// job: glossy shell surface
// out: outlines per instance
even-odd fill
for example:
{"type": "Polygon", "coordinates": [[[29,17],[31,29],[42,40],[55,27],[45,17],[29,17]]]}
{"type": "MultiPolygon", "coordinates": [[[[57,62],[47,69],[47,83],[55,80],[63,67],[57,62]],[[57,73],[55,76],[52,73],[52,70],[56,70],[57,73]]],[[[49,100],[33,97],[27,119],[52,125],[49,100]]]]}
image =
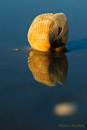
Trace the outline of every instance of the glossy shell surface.
{"type": "Polygon", "coordinates": [[[36,17],[33,21],[29,29],[28,34],[28,40],[32,48],[40,51],[48,51],[52,49],[61,48],[59,49],[57,50],[63,50],[61,49],[63,46],[63,49],[66,44],[68,39],[68,28],[67,19],[64,13],[57,13],[55,14],[49,13],[45,14],[43,14],[36,17]]]}

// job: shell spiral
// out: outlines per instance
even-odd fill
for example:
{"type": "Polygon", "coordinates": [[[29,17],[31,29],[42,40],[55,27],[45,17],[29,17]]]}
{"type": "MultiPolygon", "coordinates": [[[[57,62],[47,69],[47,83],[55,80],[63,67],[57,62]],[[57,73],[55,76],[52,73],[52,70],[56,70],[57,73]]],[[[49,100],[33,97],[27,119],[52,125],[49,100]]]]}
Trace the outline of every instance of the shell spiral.
{"type": "Polygon", "coordinates": [[[68,40],[68,26],[67,19],[64,13],[57,13],[55,14],[49,13],[45,14],[42,14],[36,17],[32,23],[29,29],[28,34],[28,40],[32,48],[39,51],[49,51],[49,50],[58,48],[59,51],[63,49],[65,46],[68,40]]]}

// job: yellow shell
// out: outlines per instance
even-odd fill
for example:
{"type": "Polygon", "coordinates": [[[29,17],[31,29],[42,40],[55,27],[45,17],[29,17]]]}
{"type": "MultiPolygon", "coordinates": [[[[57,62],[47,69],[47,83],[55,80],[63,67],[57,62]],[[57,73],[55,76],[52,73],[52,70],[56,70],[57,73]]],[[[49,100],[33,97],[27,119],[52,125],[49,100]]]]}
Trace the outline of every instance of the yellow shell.
{"type": "Polygon", "coordinates": [[[34,50],[30,52],[30,56],[28,58],[28,65],[33,75],[35,80],[46,85],[51,86],[55,86],[58,81],[60,84],[64,84],[66,80],[67,73],[68,67],[68,62],[66,57],[64,53],[52,53],[42,52],[34,50]]]}
{"type": "Polygon", "coordinates": [[[58,13],[54,14],[50,13],[45,13],[47,14],[43,14],[36,17],[32,23],[29,29],[28,34],[28,40],[32,48],[39,51],[48,51],[52,49],[60,51],[65,48],[65,46],[68,40],[68,28],[67,19],[64,13],[58,13]]]}

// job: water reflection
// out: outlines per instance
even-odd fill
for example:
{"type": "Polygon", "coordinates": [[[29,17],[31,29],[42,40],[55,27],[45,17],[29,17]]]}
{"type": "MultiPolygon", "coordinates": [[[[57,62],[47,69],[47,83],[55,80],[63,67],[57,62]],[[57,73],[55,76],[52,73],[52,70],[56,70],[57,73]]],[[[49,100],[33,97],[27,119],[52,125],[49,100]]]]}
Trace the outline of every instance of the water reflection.
{"type": "Polygon", "coordinates": [[[60,84],[64,84],[66,80],[67,73],[68,67],[68,63],[67,58],[64,53],[55,53],[49,52],[49,53],[47,52],[43,53],[45,52],[41,52],[34,50],[32,50],[29,55],[31,55],[28,58],[28,65],[33,75],[35,80],[46,85],[51,86],[55,86],[57,82],[60,84]]]}

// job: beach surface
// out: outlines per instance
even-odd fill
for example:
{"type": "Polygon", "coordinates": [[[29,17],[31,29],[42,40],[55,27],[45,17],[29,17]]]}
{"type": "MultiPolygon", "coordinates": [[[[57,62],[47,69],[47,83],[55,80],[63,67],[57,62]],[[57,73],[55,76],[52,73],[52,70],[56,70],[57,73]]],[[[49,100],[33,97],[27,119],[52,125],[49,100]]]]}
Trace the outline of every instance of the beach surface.
{"type": "MultiPolygon", "coordinates": [[[[81,128],[87,127],[87,30],[86,25],[87,21],[87,17],[85,17],[87,10],[87,0],[81,1],[82,0],[72,1],[66,0],[66,3],[62,0],[58,2],[57,0],[52,1],[38,1],[35,4],[35,0],[30,1],[26,0],[27,1],[13,1],[9,0],[8,2],[1,1],[0,8],[0,14],[1,18],[0,23],[0,130],[37,130],[35,129],[42,130],[57,130],[62,128],[67,129],[68,126],[72,130],[74,126],[79,130],[80,126],[81,128]],[[29,61],[30,49],[29,51],[30,46],[27,40],[27,33],[30,25],[34,18],[38,15],[47,12],[53,12],[51,13],[64,12],[66,15],[68,20],[69,28],[69,39],[67,45],[67,51],[65,52],[64,57],[58,56],[59,59],[55,58],[51,62],[48,57],[43,57],[44,61],[48,61],[47,68],[50,63],[50,69],[48,75],[49,80],[50,78],[50,84],[43,82],[35,77],[34,71],[29,66],[29,61]],[[59,69],[57,74],[54,65],[59,69]],[[54,76],[54,80],[52,82],[52,75],[54,76]],[[55,82],[55,84],[51,84],[55,82]]],[[[42,66],[42,72],[44,71],[42,66]]]]}

